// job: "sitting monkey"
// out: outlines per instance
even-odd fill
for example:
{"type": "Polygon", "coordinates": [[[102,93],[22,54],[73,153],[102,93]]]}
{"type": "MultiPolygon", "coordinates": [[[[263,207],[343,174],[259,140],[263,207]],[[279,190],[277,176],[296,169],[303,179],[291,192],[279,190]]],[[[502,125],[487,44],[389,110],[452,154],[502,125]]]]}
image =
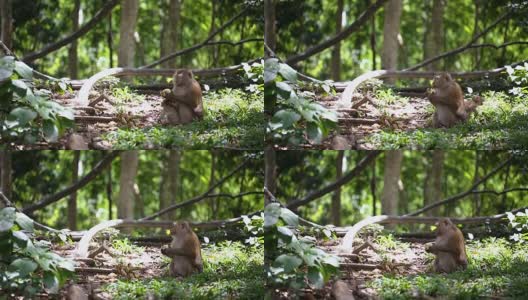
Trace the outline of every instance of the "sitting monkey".
{"type": "Polygon", "coordinates": [[[187,222],[178,222],[171,230],[172,242],[168,248],[162,248],[161,253],[172,258],[172,260],[169,268],[170,270],[170,275],[176,277],[185,277],[190,275],[195,272],[203,272],[203,264],[201,255],[200,242],[197,236],[193,231],[187,222]]]}
{"type": "Polygon", "coordinates": [[[161,117],[162,124],[163,123],[175,125],[188,123],[195,119],[203,119],[203,113],[202,92],[199,83],[194,79],[192,71],[187,69],[178,69],[173,76],[173,90],[166,89],[161,92],[161,96],[165,98],[162,104],[163,109],[161,117]]]}
{"type": "Polygon", "coordinates": [[[468,264],[465,247],[464,237],[460,229],[447,218],[443,218],[437,223],[436,236],[435,242],[426,246],[426,251],[436,254],[434,265],[435,272],[441,272],[448,273],[453,272],[459,269],[466,269],[468,264]]]}

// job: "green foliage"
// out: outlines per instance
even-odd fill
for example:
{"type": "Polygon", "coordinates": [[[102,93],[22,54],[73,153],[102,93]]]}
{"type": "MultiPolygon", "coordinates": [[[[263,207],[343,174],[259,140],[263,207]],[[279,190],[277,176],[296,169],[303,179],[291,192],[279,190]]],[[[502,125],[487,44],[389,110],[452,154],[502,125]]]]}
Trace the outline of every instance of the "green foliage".
{"type": "Polygon", "coordinates": [[[507,212],[507,218],[509,222],[509,227],[513,233],[510,237],[510,239],[516,242],[523,242],[528,241],[528,208],[524,212],[520,211],[515,214],[510,213],[512,212],[507,212]]]}
{"type": "Polygon", "coordinates": [[[122,280],[108,285],[104,288],[112,295],[113,299],[145,299],[148,292],[160,299],[260,299],[264,293],[263,279],[263,245],[258,243],[252,246],[245,245],[238,242],[225,242],[218,245],[210,245],[203,249],[204,271],[181,280],[170,278],[139,280],[126,281],[122,280]]]}
{"type": "Polygon", "coordinates": [[[130,242],[128,238],[123,238],[125,239],[117,239],[112,241],[112,247],[123,254],[128,254],[135,253],[140,254],[144,252],[144,247],[140,247],[135,245],[130,242]]]}
{"type": "MultiPolygon", "coordinates": [[[[337,114],[314,101],[309,100],[306,96],[296,89],[297,75],[296,71],[286,64],[280,63],[278,59],[274,58],[270,58],[265,61],[264,81],[265,85],[265,111],[273,116],[267,126],[267,134],[274,143],[282,144],[299,145],[307,140],[314,143],[319,144],[329,133],[332,128],[334,128],[337,122],[337,114]]],[[[322,82],[325,91],[330,92],[330,86],[322,82]]]]}
{"type": "Polygon", "coordinates": [[[316,288],[322,288],[324,284],[338,271],[339,261],[336,256],[329,254],[314,246],[315,239],[307,236],[297,236],[291,228],[296,228],[298,225],[298,216],[288,209],[282,207],[277,203],[271,203],[265,207],[265,219],[264,223],[266,258],[269,263],[266,267],[268,282],[273,285],[281,287],[289,287],[296,290],[305,287],[307,281],[316,288]]]}
{"type": "Polygon", "coordinates": [[[514,68],[510,66],[506,66],[508,76],[511,82],[518,86],[509,91],[512,95],[517,96],[524,96],[524,97],[528,96],[528,64],[526,61],[523,65],[519,65],[514,68]]]}
{"type": "MultiPolygon", "coordinates": [[[[66,128],[73,126],[73,111],[60,105],[55,102],[50,100],[49,96],[43,91],[36,91],[31,83],[33,70],[24,63],[16,60],[10,56],[5,56],[0,59],[0,137],[6,141],[18,143],[35,143],[43,138],[49,142],[55,142],[66,128]]],[[[61,87],[65,84],[60,84],[61,87]]]]}
{"type": "Polygon", "coordinates": [[[380,246],[381,249],[385,251],[389,250],[400,249],[408,249],[410,244],[397,241],[392,234],[387,234],[389,235],[380,235],[376,237],[376,244],[380,246]]]}
{"type": "Polygon", "coordinates": [[[48,250],[50,243],[44,240],[37,241],[29,237],[27,233],[33,233],[33,221],[24,214],[17,212],[11,207],[7,207],[0,210],[0,294],[23,296],[30,298],[45,288],[46,292],[54,294],[58,292],[60,286],[69,278],[73,275],[74,269],[74,263],[48,250]]]}
{"type": "Polygon", "coordinates": [[[263,243],[263,238],[262,238],[264,231],[263,227],[264,221],[264,217],[263,213],[260,215],[255,215],[250,218],[245,215],[242,216],[243,220],[242,221],[244,225],[244,231],[251,236],[245,241],[247,244],[253,245],[257,243],[263,243]]]}
{"type": "Polygon", "coordinates": [[[452,299],[482,299],[482,297],[501,297],[521,299],[528,293],[528,287],[526,283],[528,279],[528,243],[510,245],[506,240],[493,238],[481,242],[477,241],[466,246],[470,265],[467,270],[455,272],[450,274],[425,274],[410,276],[402,276],[386,275],[369,283],[382,299],[414,299],[418,297],[430,297],[452,299]]]}
{"type": "Polygon", "coordinates": [[[264,139],[264,122],[262,96],[262,90],[257,89],[251,93],[245,93],[241,90],[228,88],[204,94],[204,105],[206,112],[203,120],[183,125],[162,127],[158,126],[150,128],[123,128],[107,134],[104,138],[110,141],[116,149],[173,148],[196,149],[206,149],[225,146],[252,149],[261,149],[264,139]]]}

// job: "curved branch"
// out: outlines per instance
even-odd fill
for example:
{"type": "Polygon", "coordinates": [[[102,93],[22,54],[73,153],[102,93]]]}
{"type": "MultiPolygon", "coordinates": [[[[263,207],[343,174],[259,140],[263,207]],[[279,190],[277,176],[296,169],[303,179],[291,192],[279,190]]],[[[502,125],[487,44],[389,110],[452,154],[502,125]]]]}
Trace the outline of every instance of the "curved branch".
{"type": "Polygon", "coordinates": [[[120,3],[120,0],[108,0],[104,5],[94,16],[91,20],[81,27],[76,31],[67,36],[61,40],[51,44],[46,45],[39,51],[34,52],[30,53],[23,57],[23,61],[28,63],[33,61],[61,48],[67,45],[73,41],[79,38],[91,30],[95,25],[109,14],[116,5],[120,3]]]}
{"type": "Polygon", "coordinates": [[[460,47],[450,51],[445,52],[437,56],[428,59],[418,64],[404,70],[405,71],[409,71],[418,69],[429,64],[445,57],[460,53],[469,48],[474,42],[487,33],[498,24],[510,16],[513,12],[513,10],[509,10],[498,18],[490,25],[481,32],[473,37],[466,45],[460,47]]]}
{"type": "Polygon", "coordinates": [[[286,64],[295,64],[307,58],[335,45],[335,44],[344,39],[354,32],[360,29],[362,25],[363,25],[389,0],[378,0],[364,11],[353,23],[331,38],[317,45],[310,48],[303,53],[295,55],[286,59],[286,64]]]}
{"type": "Polygon", "coordinates": [[[456,201],[472,193],[475,188],[486,181],[498,172],[505,167],[510,164],[514,157],[511,157],[506,160],[498,165],[494,169],[474,183],[467,191],[458,194],[450,197],[446,199],[435,202],[425,206],[421,209],[414,211],[416,212],[409,213],[403,216],[415,216],[429,210],[447,203],[456,201]]]}
{"type": "Polygon", "coordinates": [[[334,182],[326,186],[319,190],[313,192],[308,195],[302,199],[294,201],[285,206],[290,209],[294,209],[306,204],[333,191],[337,188],[343,185],[351,180],[364,170],[382,151],[369,151],[368,155],[363,158],[352,170],[334,182]]]}
{"type": "Polygon", "coordinates": [[[74,192],[83,187],[87,184],[103,171],[120,153],[120,151],[113,151],[108,154],[100,161],[97,164],[91,171],[78,181],[66,188],[59,192],[55,194],[44,197],[42,200],[23,209],[23,213],[30,214],[36,210],[37,210],[60,200],[64,197],[74,192]]]}
{"type": "MultiPolygon", "coordinates": [[[[11,207],[15,208],[16,211],[22,213],[9,199],[0,191],[0,198],[1,202],[3,202],[6,207],[11,207]]],[[[59,232],[59,231],[55,229],[42,224],[37,222],[34,220],[30,218],[33,222],[35,226],[35,227],[52,232],[59,232]]],[[[26,215],[28,218],[30,217],[26,215]]]]}
{"type": "Polygon", "coordinates": [[[246,166],[246,164],[252,159],[248,158],[241,163],[234,169],[228,174],[219,180],[213,185],[209,187],[207,191],[201,195],[195,197],[183,202],[171,205],[149,216],[145,217],[139,220],[151,220],[173,210],[189,205],[193,204],[207,198],[210,192],[216,188],[221,185],[228,179],[236,173],[246,166]]]}
{"type": "MultiPolygon", "coordinates": [[[[172,76],[176,69],[152,69],[130,68],[122,68],[118,67],[104,70],[92,76],[82,84],[82,86],[77,96],[76,105],[87,106],[89,102],[88,99],[89,93],[96,82],[107,76],[126,76],[130,75],[145,76],[172,76]]],[[[195,75],[202,76],[224,75],[236,72],[244,66],[241,64],[231,66],[206,70],[192,70],[195,75]]],[[[258,58],[247,62],[247,64],[251,64],[262,59],[258,58]]]]}
{"type": "MultiPolygon", "coordinates": [[[[379,216],[371,216],[357,223],[353,226],[349,228],[342,241],[339,247],[340,253],[353,252],[353,241],[358,232],[363,228],[371,224],[377,223],[380,224],[412,224],[416,223],[429,224],[435,224],[440,219],[445,217],[422,217],[400,216],[391,216],[383,215],[379,216]]],[[[496,223],[501,221],[507,217],[507,213],[496,214],[496,215],[467,218],[450,218],[451,221],[456,224],[479,224],[496,223]]],[[[528,207],[524,207],[509,212],[514,214],[528,209],[528,207]]]]}
{"type": "Polygon", "coordinates": [[[171,54],[165,56],[147,65],[140,67],[141,68],[151,68],[164,62],[176,57],[193,51],[201,48],[207,44],[210,41],[218,34],[233,23],[236,20],[242,16],[249,11],[249,5],[240,12],[214,31],[203,41],[191,47],[177,51],[171,54]]]}
{"type": "Polygon", "coordinates": [[[226,40],[216,41],[211,41],[206,43],[206,46],[215,45],[226,45],[235,46],[240,45],[245,43],[254,42],[261,42],[264,40],[261,38],[246,38],[248,39],[244,39],[237,42],[225,41],[226,40]]]}

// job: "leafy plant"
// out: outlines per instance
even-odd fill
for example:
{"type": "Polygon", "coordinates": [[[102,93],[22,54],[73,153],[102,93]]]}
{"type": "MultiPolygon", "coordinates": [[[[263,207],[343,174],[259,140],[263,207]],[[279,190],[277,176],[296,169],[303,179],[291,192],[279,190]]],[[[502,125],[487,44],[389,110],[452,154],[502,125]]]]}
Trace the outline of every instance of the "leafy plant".
{"type": "Polygon", "coordinates": [[[523,212],[518,212],[514,214],[510,212],[507,213],[507,218],[509,222],[509,226],[513,233],[510,237],[510,239],[516,242],[521,242],[528,241],[528,208],[523,212]]]}
{"type": "MultiPolygon", "coordinates": [[[[289,144],[297,145],[307,140],[317,144],[321,143],[323,139],[327,136],[332,128],[334,128],[337,122],[337,117],[336,113],[309,99],[303,94],[296,91],[297,72],[286,64],[280,63],[278,59],[274,58],[270,58],[265,61],[264,81],[265,87],[265,112],[272,116],[267,126],[267,135],[275,142],[281,142],[289,144]]],[[[322,83],[322,85],[328,93],[331,88],[326,84],[322,83]]]]}
{"type": "Polygon", "coordinates": [[[24,214],[17,212],[11,207],[7,207],[0,210],[0,294],[5,295],[31,297],[44,288],[48,293],[57,293],[60,287],[67,279],[71,277],[74,271],[74,266],[73,262],[54,253],[49,250],[49,242],[43,241],[34,241],[26,234],[33,232],[33,221],[24,214]]]}
{"type": "MultiPolygon", "coordinates": [[[[74,118],[73,111],[51,100],[45,91],[35,91],[31,81],[32,79],[33,70],[24,63],[16,60],[11,56],[0,57],[0,135],[3,140],[11,142],[19,142],[34,143],[43,138],[49,142],[53,142],[57,141],[59,137],[68,127],[72,127],[74,118]]],[[[58,83],[60,88],[68,88],[65,84],[58,83]]]]}
{"type": "Polygon", "coordinates": [[[264,81],[264,61],[256,62],[250,65],[246,63],[242,63],[245,76],[246,80],[253,83],[246,87],[246,91],[253,93],[258,91],[261,92],[264,90],[263,79],[264,81]]]}
{"type": "Polygon", "coordinates": [[[143,253],[145,249],[142,247],[137,246],[131,243],[128,238],[123,238],[125,239],[117,239],[112,241],[112,247],[118,251],[124,254],[137,253],[143,253]]]}
{"type": "Polygon", "coordinates": [[[281,287],[288,286],[294,289],[298,289],[306,286],[307,281],[316,288],[322,288],[324,284],[338,271],[339,263],[338,258],[314,246],[314,239],[309,237],[303,236],[297,237],[292,228],[298,227],[298,216],[288,209],[282,207],[277,203],[271,203],[265,207],[265,219],[264,223],[265,243],[267,265],[266,270],[269,283],[281,287]]]}
{"type": "Polygon", "coordinates": [[[524,96],[528,95],[528,63],[525,61],[524,65],[519,65],[514,68],[510,66],[506,66],[506,71],[511,82],[512,82],[518,86],[508,91],[515,96],[524,96]]]}
{"type": "Polygon", "coordinates": [[[248,239],[244,242],[250,245],[253,245],[259,242],[262,243],[263,228],[264,218],[263,214],[260,215],[255,215],[251,217],[246,216],[242,216],[242,220],[244,225],[244,230],[251,235],[248,239]]]}

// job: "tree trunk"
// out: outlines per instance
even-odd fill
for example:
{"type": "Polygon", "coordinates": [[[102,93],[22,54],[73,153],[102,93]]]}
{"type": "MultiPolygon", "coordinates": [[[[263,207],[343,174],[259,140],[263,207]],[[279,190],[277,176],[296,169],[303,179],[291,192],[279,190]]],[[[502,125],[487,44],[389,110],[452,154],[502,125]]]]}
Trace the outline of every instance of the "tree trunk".
{"type": "Polygon", "coordinates": [[[120,34],[120,39],[118,53],[118,67],[134,67],[135,41],[134,35],[137,20],[138,10],[138,0],[123,0],[121,6],[120,34]]]}
{"type": "MultiPolygon", "coordinates": [[[[77,48],[78,44],[76,39],[71,44],[68,50],[68,61],[69,75],[71,79],[78,79],[78,57],[77,48]]],[[[80,4],[80,0],[74,0],[74,7],[71,18],[72,22],[72,31],[77,31],[79,28],[79,22],[80,4]]]]}
{"type": "MultiPolygon", "coordinates": [[[[160,209],[163,209],[171,205],[176,204],[178,196],[180,180],[180,170],[181,154],[179,150],[170,150],[168,154],[168,158],[165,163],[163,168],[162,175],[161,185],[160,190],[160,209]]],[[[159,217],[162,220],[167,220],[174,221],[176,218],[176,211],[173,210],[159,217]]]]}
{"type": "Polygon", "coordinates": [[[121,160],[120,183],[120,188],[118,200],[118,218],[123,219],[134,219],[134,202],[135,196],[134,187],[138,166],[138,151],[136,150],[121,152],[121,160]]]}
{"type": "MultiPolygon", "coordinates": [[[[339,42],[334,45],[332,52],[331,65],[332,80],[339,81],[340,79],[340,73],[341,57],[340,53],[341,49],[341,43],[339,42]]],[[[342,18],[344,2],[343,0],[337,0],[336,23],[336,33],[339,33],[342,29],[342,18]]]]}
{"type": "MultiPolygon", "coordinates": [[[[427,27],[425,39],[424,50],[424,60],[438,55],[443,52],[444,38],[444,28],[443,16],[445,4],[445,0],[433,0],[432,16],[429,23],[427,27]]],[[[430,64],[425,67],[427,71],[441,70],[440,61],[439,60],[430,64]]]]}
{"type": "Polygon", "coordinates": [[[403,154],[402,150],[393,150],[389,151],[386,151],[384,174],[384,184],[381,198],[382,210],[382,215],[397,215],[398,211],[399,193],[399,188],[401,165],[403,154]]]}
{"type": "MultiPolygon", "coordinates": [[[[481,194],[477,193],[473,193],[474,211],[474,215],[478,216],[479,215],[480,215],[482,199],[481,198],[481,194]]],[[[480,166],[480,160],[479,153],[477,150],[475,153],[475,166],[474,171],[473,184],[474,184],[480,180],[479,170],[480,166]]]]}
{"type": "MultiPolygon", "coordinates": [[[[434,150],[432,154],[431,160],[428,165],[426,169],[426,176],[424,182],[424,206],[438,201],[442,199],[442,189],[443,169],[445,153],[441,150],[434,150]]],[[[439,207],[426,211],[426,216],[439,216],[439,207]]]]}
{"type": "MultiPolygon", "coordinates": [[[[181,16],[181,0],[170,0],[169,5],[168,14],[163,22],[162,37],[160,43],[160,53],[161,57],[163,57],[178,50],[179,45],[179,32],[181,16]]],[[[162,68],[176,68],[177,59],[171,59],[161,64],[162,68]]]]}
{"type": "MultiPolygon", "coordinates": [[[[385,11],[383,39],[382,60],[382,68],[386,70],[396,70],[397,66],[399,42],[398,42],[400,31],[400,19],[402,11],[402,0],[390,0],[385,5],[385,11]]],[[[394,79],[386,79],[386,83],[394,83],[394,79]]]]}
{"type": "Polygon", "coordinates": [[[108,16],[108,22],[107,39],[107,43],[109,51],[109,67],[112,68],[114,67],[113,52],[113,37],[112,16],[111,12],[108,16]]]}
{"type": "MultiPolygon", "coordinates": [[[[265,157],[265,180],[264,184],[265,186],[271,194],[275,195],[276,191],[276,153],[271,146],[267,146],[264,153],[265,157]]],[[[272,201],[268,195],[265,195],[265,205],[269,204],[272,201]]]]}
{"type": "MultiPolygon", "coordinates": [[[[338,187],[332,196],[332,222],[336,227],[341,225],[340,219],[341,207],[341,187],[338,187]]],[[[344,151],[338,151],[336,161],[336,180],[341,179],[343,172],[343,167],[344,151]]]]}
{"type": "Polygon", "coordinates": [[[12,49],[12,34],[13,30],[12,7],[12,0],[0,0],[0,15],[1,23],[0,38],[7,48],[12,49]]]}
{"type": "MultiPolygon", "coordinates": [[[[214,150],[210,150],[211,156],[211,163],[210,176],[208,188],[211,188],[215,183],[216,181],[215,176],[217,165],[216,167],[217,158],[217,154],[214,150]]],[[[217,218],[217,209],[218,199],[212,197],[209,201],[209,205],[211,209],[211,218],[214,220],[218,219],[217,218]]],[[[214,189],[210,192],[214,193],[214,189]]]]}
{"type": "Polygon", "coordinates": [[[265,42],[274,52],[276,48],[276,17],[275,12],[276,4],[275,0],[264,0],[265,30],[265,42]]]}
{"type": "MultiPolygon", "coordinates": [[[[12,194],[12,152],[9,150],[0,150],[0,190],[10,201],[12,194]]],[[[4,205],[2,204],[0,208],[4,205]]]]}
{"type": "MultiPolygon", "coordinates": [[[[70,194],[68,202],[68,228],[73,231],[77,230],[76,221],[77,223],[77,191],[70,194]]],[[[80,151],[73,151],[74,155],[72,165],[72,184],[75,184],[78,180],[78,175],[80,159],[80,151]]]]}
{"type": "Polygon", "coordinates": [[[106,191],[108,202],[108,210],[109,214],[108,216],[108,220],[112,220],[113,218],[112,210],[113,206],[113,202],[112,175],[112,164],[109,164],[108,169],[108,178],[106,184],[106,191]]]}
{"type": "Polygon", "coordinates": [[[372,198],[372,214],[373,216],[377,215],[376,204],[377,200],[376,193],[376,183],[377,179],[376,172],[376,160],[373,160],[372,163],[372,174],[370,182],[370,187],[372,198]]]}

